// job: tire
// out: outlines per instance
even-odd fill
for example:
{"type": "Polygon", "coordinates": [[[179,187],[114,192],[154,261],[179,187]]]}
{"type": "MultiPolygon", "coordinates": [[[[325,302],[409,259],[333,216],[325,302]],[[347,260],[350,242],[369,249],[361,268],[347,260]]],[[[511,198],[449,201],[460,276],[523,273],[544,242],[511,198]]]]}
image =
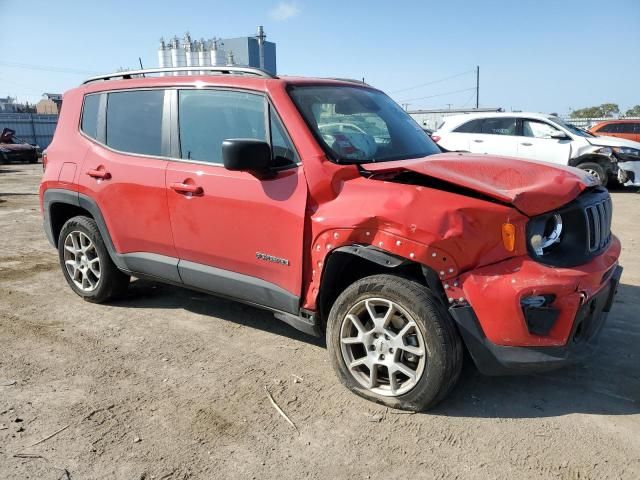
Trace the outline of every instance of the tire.
{"type": "Polygon", "coordinates": [[[77,216],[70,219],[63,225],[58,240],[59,261],[65,278],[72,290],[86,301],[97,303],[103,303],[121,296],[126,292],[130,279],[128,275],[120,271],[113,263],[104,243],[94,220],[84,216],[77,216]]]}
{"type": "Polygon", "coordinates": [[[327,346],[333,367],[341,382],[357,395],[392,408],[414,411],[423,411],[436,405],[449,393],[458,380],[462,365],[463,351],[461,341],[453,322],[445,307],[427,287],[406,278],[383,274],[366,277],[357,281],[345,289],[332,306],[327,323],[327,346]],[[380,323],[374,325],[370,320],[373,312],[379,320],[389,312],[385,309],[392,305],[395,310],[385,328],[380,331],[380,323]],[[383,362],[372,369],[365,365],[366,361],[383,362]],[[404,373],[406,367],[415,374],[415,380],[404,373]],[[377,373],[377,380],[372,382],[373,370],[377,373]],[[354,315],[360,322],[360,329],[354,321],[354,315]],[[403,338],[398,338],[406,331],[403,338]]]}
{"type": "Polygon", "coordinates": [[[600,164],[593,162],[585,162],[578,165],[577,168],[585,171],[599,180],[599,185],[606,186],[608,182],[608,178],[607,174],[604,169],[600,164]]]}

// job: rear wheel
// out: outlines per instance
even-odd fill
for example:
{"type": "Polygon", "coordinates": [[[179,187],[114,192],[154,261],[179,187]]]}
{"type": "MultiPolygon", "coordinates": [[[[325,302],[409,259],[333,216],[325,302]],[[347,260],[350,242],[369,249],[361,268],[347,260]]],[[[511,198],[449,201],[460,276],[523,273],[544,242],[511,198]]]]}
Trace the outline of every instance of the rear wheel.
{"type": "Polygon", "coordinates": [[[338,297],[330,312],[327,327],[327,344],[333,366],[339,378],[348,388],[364,398],[395,408],[418,411],[432,407],[446,396],[458,379],[462,363],[462,348],[459,337],[446,309],[426,287],[411,280],[390,275],[376,275],[359,280],[351,285],[338,297]]]}
{"type": "Polygon", "coordinates": [[[59,259],[63,273],[68,284],[78,295],[90,302],[101,303],[116,298],[125,292],[129,283],[130,277],[122,272],[114,265],[104,244],[95,221],[90,218],[82,216],[76,216],[67,221],[62,228],[58,241],[59,259]]]}
{"type": "Polygon", "coordinates": [[[582,170],[589,174],[593,177],[598,181],[601,186],[606,186],[608,181],[608,176],[604,169],[600,164],[593,162],[586,162],[578,165],[577,168],[582,170]]]}

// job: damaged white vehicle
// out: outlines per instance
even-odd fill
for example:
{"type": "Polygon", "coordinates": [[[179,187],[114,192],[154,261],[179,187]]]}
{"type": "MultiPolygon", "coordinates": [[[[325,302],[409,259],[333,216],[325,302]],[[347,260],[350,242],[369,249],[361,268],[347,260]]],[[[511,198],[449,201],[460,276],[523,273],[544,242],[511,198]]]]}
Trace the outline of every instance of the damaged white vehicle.
{"type": "Polygon", "coordinates": [[[510,112],[466,114],[447,117],[431,138],[446,150],[509,156],[543,161],[576,167],[586,171],[598,179],[602,185],[613,183],[640,185],[640,143],[620,138],[596,136],[565,122],[556,116],[537,113],[510,112]]]}

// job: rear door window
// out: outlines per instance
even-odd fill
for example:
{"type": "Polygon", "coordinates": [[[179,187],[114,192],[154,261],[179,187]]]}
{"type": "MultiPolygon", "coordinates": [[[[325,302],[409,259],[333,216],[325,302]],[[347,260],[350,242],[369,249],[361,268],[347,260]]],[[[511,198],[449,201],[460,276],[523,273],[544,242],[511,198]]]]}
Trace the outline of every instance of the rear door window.
{"type": "Polygon", "coordinates": [[[224,140],[241,138],[267,141],[266,118],[266,100],[262,95],[235,91],[215,90],[180,90],[179,95],[179,129],[181,158],[189,160],[196,160],[218,164],[222,164],[222,144],[224,140]]]}
{"type": "Polygon", "coordinates": [[[162,155],[162,129],[164,94],[164,90],[142,90],[138,91],[116,92],[108,94],[106,122],[107,126],[106,139],[106,144],[113,149],[124,152],[156,156],[162,155]]]}
{"type": "Polygon", "coordinates": [[[482,134],[505,135],[516,135],[516,118],[509,118],[499,117],[497,118],[488,118],[484,119],[482,126],[482,134]]]}
{"type": "Polygon", "coordinates": [[[620,130],[619,128],[619,133],[630,134],[636,133],[634,131],[634,124],[632,123],[621,123],[620,125],[619,123],[620,130]]]}
{"type": "Polygon", "coordinates": [[[606,124],[599,129],[598,132],[611,133],[618,133],[618,125],[616,124],[606,124]]]}

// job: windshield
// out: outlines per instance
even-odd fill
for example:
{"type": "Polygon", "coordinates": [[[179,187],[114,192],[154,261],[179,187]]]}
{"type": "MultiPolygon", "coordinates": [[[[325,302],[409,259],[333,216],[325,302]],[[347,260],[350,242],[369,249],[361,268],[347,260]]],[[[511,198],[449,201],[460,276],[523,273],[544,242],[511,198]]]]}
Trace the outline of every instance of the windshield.
{"type": "Polygon", "coordinates": [[[572,124],[564,122],[563,120],[558,117],[553,116],[548,118],[553,122],[564,128],[573,134],[584,137],[593,137],[595,136],[586,131],[572,124]]]}
{"type": "Polygon", "coordinates": [[[392,100],[382,92],[366,88],[345,86],[303,86],[290,88],[290,95],[309,126],[331,159],[341,163],[362,163],[388,161],[423,157],[441,152],[432,140],[410,116],[392,100]]]}

